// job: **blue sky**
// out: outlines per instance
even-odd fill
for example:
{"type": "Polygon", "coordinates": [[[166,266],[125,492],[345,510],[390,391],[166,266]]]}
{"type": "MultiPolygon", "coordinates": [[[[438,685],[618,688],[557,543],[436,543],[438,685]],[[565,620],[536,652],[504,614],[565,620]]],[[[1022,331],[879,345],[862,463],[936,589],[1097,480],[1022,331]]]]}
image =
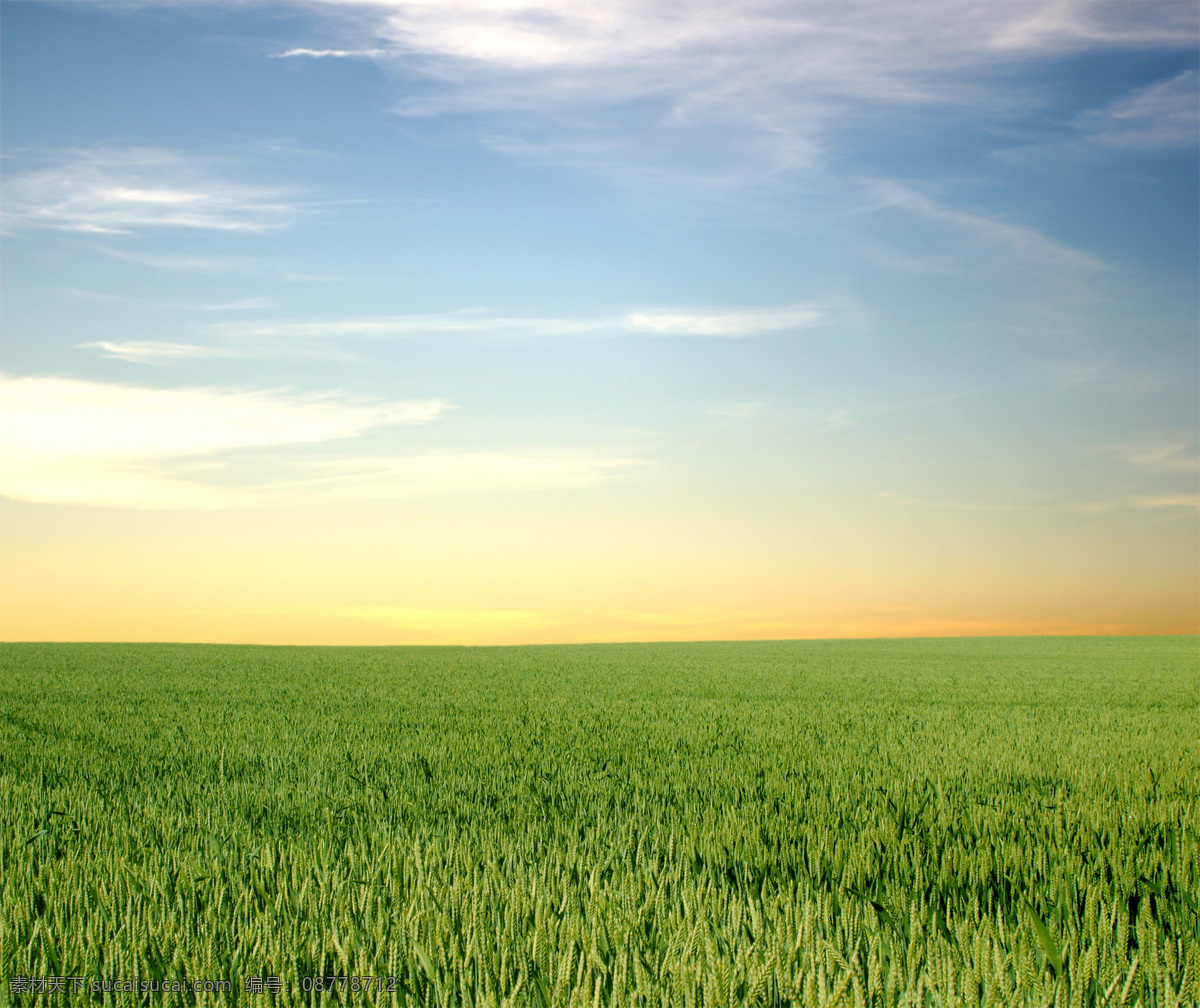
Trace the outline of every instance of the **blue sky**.
{"type": "Polygon", "coordinates": [[[42,585],[9,616],[10,635],[182,634],[289,640],[285,617],[325,620],[322,640],[611,639],[633,636],[801,636],[896,632],[1149,632],[1192,627],[1196,612],[1197,20],[1194,3],[511,3],[496,1],[3,3],[4,338],[9,576],[42,585]],[[191,528],[263,604],[254,610],[148,566],[154,602],[112,586],[122,616],[50,614],[53,599],[78,597],[149,514],[165,541],[191,528]],[[344,571],[341,591],[298,601],[252,554],[266,520],[308,542],[339,532],[342,553],[311,557],[312,567],[344,571]],[[389,580],[388,529],[426,536],[431,567],[389,580]],[[646,568],[635,576],[614,561],[618,541],[646,568]],[[521,547],[534,559],[520,576],[502,576],[521,547]],[[78,569],[46,564],[68,541],[78,569]]]}

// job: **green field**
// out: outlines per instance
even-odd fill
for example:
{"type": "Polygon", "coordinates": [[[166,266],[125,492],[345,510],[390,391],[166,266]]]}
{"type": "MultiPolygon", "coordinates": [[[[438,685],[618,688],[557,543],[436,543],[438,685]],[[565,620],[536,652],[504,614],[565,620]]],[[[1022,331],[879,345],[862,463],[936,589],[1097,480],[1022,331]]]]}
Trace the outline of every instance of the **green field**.
{"type": "Polygon", "coordinates": [[[231,980],[233,992],[162,995],[162,1003],[634,1006],[1200,1005],[1200,651],[1195,637],[1149,638],[1027,638],[603,645],[508,648],[284,648],[183,645],[3,645],[0,681],[0,996],[16,1003],[159,1003],[160,994],[92,994],[92,980],[231,980]],[[84,977],[85,992],[45,997],[13,992],[13,978],[84,977]],[[384,977],[364,991],[305,992],[316,977],[384,977]],[[280,993],[246,994],[252,978],[280,977],[280,993]]]}

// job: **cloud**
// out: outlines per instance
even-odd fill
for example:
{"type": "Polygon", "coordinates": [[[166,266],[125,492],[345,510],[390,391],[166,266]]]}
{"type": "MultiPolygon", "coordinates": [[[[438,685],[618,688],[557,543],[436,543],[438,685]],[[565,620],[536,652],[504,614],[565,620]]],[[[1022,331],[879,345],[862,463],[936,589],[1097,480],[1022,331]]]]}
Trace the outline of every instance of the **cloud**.
{"type": "Polygon", "coordinates": [[[644,310],[617,317],[524,317],[493,314],[484,309],[467,309],[442,313],[305,322],[271,321],[231,325],[224,332],[236,339],[323,339],[347,337],[383,338],[421,334],[460,333],[506,336],[529,336],[550,337],[599,332],[604,330],[662,336],[747,336],[813,326],[831,321],[826,311],[802,304],[778,308],[698,310],[644,310]]]}
{"type": "Polygon", "coordinates": [[[1196,146],[1200,121],[1200,81],[1196,70],[1188,70],[1173,77],[1136,90],[1103,109],[1087,111],[1072,122],[1091,142],[1105,146],[1129,149],[1153,149],[1196,146]]]}
{"type": "Polygon", "coordinates": [[[173,255],[151,255],[97,245],[92,247],[99,253],[128,262],[160,269],[191,273],[252,272],[263,269],[263,263],[245,257],[173,255]]]}
{"type": "Polygon", "coordinates": [[[287,58],[300,57],[323,58],[374,58],[388,55],[388,51],[383,49],[368,49],[346,50],[296,48],[281,53],[271,54],[271,58],[287,58]]]}
{"type": "Polygon", "coordinates": [[[1108,267],[1097,257],[1063,245],[1029,227],[1010,223],[989,215],[950,207],[931,198],[900,182],[890,179],[872,179],[866,185],[876,202],[872,210],[899,208],[933,223],[944,225],[982,245],[1003,250],[1011,257],[1033,264],[1085,273],[1101,272],[1108,267]]]}
{"type": "Polygon", "coordinates": [[[630,331],[665,336],[691,336],[695,335],[733,337],[744,337],[822,325],[830,321],[824,311],[811,307],[800,305],[781,308],[710,311],[646,311],[629,314],[622,321],[623,327],[630,331]]]}
{"type": "Polygon", "coordinates": [[[698,0],[684,5],[661,0],[316,0],[305,8],[323,10],[344,47],[296,49],[292,52],[360,55],[377,50],[383,67],[402,69],[407,87],[396,111],[411,116],[456,116],[485,143],[510,152],[612,172],[640,171],[740,184],[767,179],[818,163],[829,136],[852,125],[855,115],[877,116],[882,110],[941,107],[963,117],[991,119],[1044,102],[1044,87],[1020,88],[1010,71],[1036,60],[1105,49],[1190,51],[1196,45],[1196,9],[1191,3],[1114,3],[1103,0],[958,0],[953,4],[872,0],[767,4],[754,0],[698,0]],[[413,74],[426,78],[423,91],[413,88],[413,74]]]}
{"type": "Polygon", "coordinates": [[[107,356],[132,362],[161,364],[188,359],[247,358],[282,355],[331,356],[330,344],[345,340],[372,340],[444,335],[460,335],[499,339],[554,339],[578,336],[623,336],[744,338],[792,331],[830,323],[834,318],[823,308],[797,305],[774,308],[701,310],[691,309],[649,309],[620,316],[526,317],[494,314],[480,308],[438,313],[311,321],[271,320],[217,324],[208,328],[220,341],[208,344],[155,341],[93,341],[77,345],[82,348],[100,349],[107,356]]]}
{"type": "Polygon", "coordinates": [[[1157,472],[1174,473],[1195,473],[1200,471],[1200,461],[1194,441],[1179,440],[1164,443],[1132,445],[1111,445],[1098,447],[1098,451],[1116,458],[1129,465],[1157,472]]]}
{"type": "Polygon", "coordinates": [[[363,24],[386,50],[514,70],[641,68],[666,82],[683,66],[693,77],[728,76],[731,70],[759,79],[764,64],[778,78],[819,82],[844,91],[906,93],[912,88],[901,81],[951,67],[1105,47],[1187,47],[1198,20],[1189,3],[1127,4],[1087,0],[1015,0],[1001,5],[987,0],[962,0],[950,7],[940,3],[896,4],[890,0],[766,5],[749,0],[700,0],[683,8],[663,0],[449,0],[317,0],[332,12],[344,12],[363,24]]]}
{"type": "Polygon", "coordinates": [[[253,351],[232,347],[177,343],[161,341],[128,341],[124,342],[96,341],[81,344],[77,347],[101,349],[106,357],[138,363],[153,364],[164,364],[174,361],[194,359],[243,358],[257,356],[253,351]]]}
{"type": "Polygon", "coordinates": [[[386,402],[357,399],[335,394],[318,395],[216,388],[149,389],[54,377],[0,377],[0,427],[4,432],[0,455],[0,494],[19,500],[148,508],[211,508],[263,503],[267,497],[258,490],[181,480],[171,473],[169,463],[232,450],[341,440],[384,426],[430,422],[452,407],[441,400],[386,402]]]}
{"type": "Polygon", "coordinates": [[[105,356],[145,364],[166,364],[186,360],[296,356],[349,359],[354,357],[335,348],[339,342],[350,340],[375,340],[437,335],[460,335],[511,339],[565,336],[593,332],[614,323],[591,319],[518,318],[493,315],[476,309],[444,313],[313,321],[268,320],[260,322],[225,323],[207,327],[219,342],[210,343],[183,343],[148,340],[126,341],[95,341],[78,344],[80,348],[100,349],[105,356]]]}
{"type": "Polygon", "coordinates": [[[219,330],[226,338],[240,340],[324,340],[340,338],[390,338],[421,334],[458,333],[540,336],[564,335],[592,331],[610,324],[603,319],[516,317],[494,314],[482,309],[465,309],[452,312],[297,322],[284,320],[229,324],[219,330]]]}
{"type": "Polygon", "coordinates": [[[354,437],[388,426],[430,423],[454,407],[442,400],[384,401],[351,397],[340,393],[313,394],[221,388],[150,389],[52,377],[4,378],[0,378],[0,494],[15,500],[146,509],[220,509],[402,498],[452,492],[543,490],[587,486],[644,463],[645,459],[572,451],[445,452],[414,455],[355,454],[354,437]]]}
{"type": "Polygon", "coordinates": [[[1167,494],[1163,495],[1134,497],[1124,502],[1129,506],[1141,509],[1171,509],[1200,510],[1200,494],[1167,494]]]}
{"type": "MultiPolygon", "coordinates": [[[[221,177],[212,162],[198,156],[154,148],[100,148],[89,150],[66,150],[41,158],[52,162],[6,180],[5,223],[7,229],[44,228],[98,234],[128,234],[163,228],[225,232],[260,232],[286,226],[296,219],[302,209],[289,190],[248,184],[221,177]]],[[[190,258],[171,268],[206,270],[224,268],[210,260],[190,258]]],[[[158,260],[153,265],[169,265],[158,260]]]]}

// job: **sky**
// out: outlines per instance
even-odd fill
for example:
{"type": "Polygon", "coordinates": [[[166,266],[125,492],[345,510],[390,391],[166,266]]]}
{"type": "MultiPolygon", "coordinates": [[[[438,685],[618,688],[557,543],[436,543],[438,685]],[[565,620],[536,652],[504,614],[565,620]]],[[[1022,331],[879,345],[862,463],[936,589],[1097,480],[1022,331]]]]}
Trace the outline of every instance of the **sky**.
{"type": "Polygon", "coordinates": [[[1198,630],[1198,10],[1193,2],[802,0],[533,0],[87,0],[2,0],[3,341],[0,347],[0,631],[5,640],[227,642],[273,644],[513,644],[587,641],[1194,633],[1198,630]]]}

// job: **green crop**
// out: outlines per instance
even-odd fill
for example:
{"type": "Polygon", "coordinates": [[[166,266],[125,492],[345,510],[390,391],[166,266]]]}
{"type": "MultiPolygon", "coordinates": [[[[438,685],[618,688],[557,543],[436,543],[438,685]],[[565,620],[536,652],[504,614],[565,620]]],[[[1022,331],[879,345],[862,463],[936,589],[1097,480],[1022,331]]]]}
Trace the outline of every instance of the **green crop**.
{"type": "Polygon", "coordinates": [[[1057,1006],[1200,1005],[1200,681],[1195,637],[729,643],[481,648],[283,648],[164,645],[3,645],[0,681],[0,999],[20,1003],[355,1003],[494,1006],[1057,1006]],[[231,993],[27,995],[13,990],[12,977],[231,980],[231,993]],[[280,977],[280,993],[245,993],[247,977],[280,977]],[[391,977],[382,990],[353,991],[351,977],[391,977]],[[348,978],[321,995],[304,988],[314,976],[348,978]]]}

